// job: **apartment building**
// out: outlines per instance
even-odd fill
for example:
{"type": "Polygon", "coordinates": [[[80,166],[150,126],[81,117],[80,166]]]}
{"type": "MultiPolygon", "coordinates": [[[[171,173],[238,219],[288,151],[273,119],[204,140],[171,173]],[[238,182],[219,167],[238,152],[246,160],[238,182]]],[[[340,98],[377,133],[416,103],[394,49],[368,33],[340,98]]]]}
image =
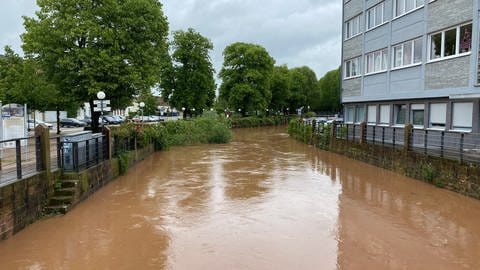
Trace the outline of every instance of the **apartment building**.
{"type": "Polygon", "coordinates": [[[479,0],[343,0],[342,84],[342,101],[345,106],[345,123],[366,122],[370,125],[389,126],[403,126],[409,122],[416,128],[470,132],[480,132],[480,117],[479,34],[479,0]]]}

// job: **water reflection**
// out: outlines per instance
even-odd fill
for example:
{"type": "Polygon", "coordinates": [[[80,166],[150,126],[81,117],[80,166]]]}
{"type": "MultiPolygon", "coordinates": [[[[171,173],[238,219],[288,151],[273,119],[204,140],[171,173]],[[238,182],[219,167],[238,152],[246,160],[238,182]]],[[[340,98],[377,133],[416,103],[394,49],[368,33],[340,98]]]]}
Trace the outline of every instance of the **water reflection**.
{"type": "Polygon", "coordinates": [[[6,241],[0,243],[1,269],[266,269],[475,269],[480,263],[480,218],[480,202],[358,162],[291,140],[282,128],[236,130],[234,143],[224,145],[183,147],[155,154],[138,164],[124,176],[105,187],[64,217],[46,220],[35,224],[6,241]]]}

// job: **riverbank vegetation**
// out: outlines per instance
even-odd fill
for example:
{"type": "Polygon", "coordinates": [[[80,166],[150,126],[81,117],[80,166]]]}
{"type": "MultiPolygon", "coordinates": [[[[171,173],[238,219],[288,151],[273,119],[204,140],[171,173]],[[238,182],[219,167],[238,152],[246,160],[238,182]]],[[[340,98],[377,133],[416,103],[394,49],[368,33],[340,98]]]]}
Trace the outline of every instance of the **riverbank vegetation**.
{"type": "Polygon", "coordinates": [[[213,144],[222,143],[226,143],[230,141],[232,137],[232,133],[230,129],[230,122],[224,117],[217,116],[213,117],[200,117],[185,121],[169,121],[151,125],[145,125],[133,123],[129,123],[116,127],[112,128],[112,134],[116,142],[118,142],[118,148],[115,152],[122,152],[132,147],[133,142],[139,147],[145,146],[151,143],[155,146],[155,150],[166,150],[173,146],[191,145],[209,143],[213,144]]]}

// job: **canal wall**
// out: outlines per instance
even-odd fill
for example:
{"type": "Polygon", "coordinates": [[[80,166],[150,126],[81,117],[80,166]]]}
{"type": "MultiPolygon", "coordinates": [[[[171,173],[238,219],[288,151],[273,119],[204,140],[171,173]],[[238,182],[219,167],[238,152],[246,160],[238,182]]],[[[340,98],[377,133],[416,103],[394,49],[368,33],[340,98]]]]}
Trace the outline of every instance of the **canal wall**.
{"type": "MultiPolygon", "coordinates": [[[[73,196],[72,207],[88,197],[120,175],[120,160],[117,158],[112,158],[86,170],[76,173],[64,173],[60,170],[54,171],[44,171],[31,176],[6,185],[0,188],[0,240],[5,240],[26,227],[30,224],[44,217],[45,213],[45,209],[53,195],[58,185],[63,181],[67,181],[72,180],[77,181],[75,185],[77,191],[73,196]]],[[[127,169],[153,153],[154,149],[153,144],[127,153],[128,157],[127,169]]]]}
{"type": "MultiPolygon", "coordinates": [[[[467,162],[429,155],[421,152],[413,151],[410,147],[412,138],[408,135],[413,127],[411,125],[404,127],[403,145],[395,146],[379,143],[376,144],[365,140],[365,134],[358,134],[358,140],[348,140],[346,136],[337,134],[340,130],[335,125],[325,126],[321,130],[313,125],[299,121],[291,121],[289,125],[288,131],[291,136],[296,139],[315,146],[321,149],[341,154],[353,159],[368,163],[375,166],[393,171],[397,173],[441,187],[475,198],[480,199],[480,163],[467,162]]],[[[360,131],[364,133],[366,129],[361,127],[360,131]]]]}

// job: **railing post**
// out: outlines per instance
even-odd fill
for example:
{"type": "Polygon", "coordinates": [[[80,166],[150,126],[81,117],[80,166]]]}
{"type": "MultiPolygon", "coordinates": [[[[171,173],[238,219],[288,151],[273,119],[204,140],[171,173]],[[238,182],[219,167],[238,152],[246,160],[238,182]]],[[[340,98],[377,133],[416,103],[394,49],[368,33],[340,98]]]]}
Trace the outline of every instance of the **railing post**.
{"type": "Polygon", "coordinates": [[[424,152],[425,156],[427,154],[428,138],[428,130],[425,130],[424,133],[424,152]]]}
{"type": "Polygon", "coordinates": [[[99,137],[95,138],[95,154],[96,164],[100,163],[99,162],[99,142],[98,138],[99,137]]]}
{"type": "Polygon", "coordinates": [[[366,135],[367,127],[366,122],[362,122],[361,124],[360,122],[360,144],[362,144],[366,143],[366,135]]]}
{"type": "Polygon", "coordinates": [[[396,139],[396,129],[397,128],[393,127],[393,132],[392,139],[393,147],[395,147],[396,139]]]}
{"type": "Polygon", "coordinates": [[[464,135],[466,134],[462,133],[461,132],[460,145],[460,162],[463,163],[464,157],[464,135]]]}
{"type": "Polygon", "coordinates": [[[112,149],[111,145],[112,143],[111,136],[111,132],[109,127],[105,127],[103,130],[103,136],[104,134],[103,141],[104,142],[103,145],[105,146],[103,160],[108,159],[110,159],[112,155],[112,149]]]}
{"type": "Polygon", "coordinates": [[[382,127],[382,145],[386,144],[385,143],[385,127],[382,127]]]}
{"type": "Polygon", "coordinates": [[[376,136],[376,126],[372,126],[373,129],[372,134],[373,132],[372,136],[373,136],[372,140],[372,144],[375,144],[376,136]]]}
{"type": "Polygon", "coordinates": [[[345,130],[346,132],[345,133],[346,141],[348,141],[349,135],[349,131],[348,133],[349,129],[349,124],[345,124],[345,130]]]}
{"type": "Polygon", "coordinates": [[[79,160],[78,155],[78,142],[72,142],[72,149],[73,167],[74,171],[77,171],[78,173],[79,167],[79,163],[78,165],[79,160]]]}
{"type": "Polygon", "coordinates": [[[21,153],[21,143],[20,139],[18,139],[15,141],[16,145],[16,163],[17,179],[21,179],[22,177],[22,170],[21,153]]]}
{"type": "Polygon", "coordinates": [[[355,142],[356,131],[355,128],[355,124],[352,124],[353,130],[353,134],[352,141],[355,142]]]}
{"type": "Polygon", "coordinates": [[[63,160],[62,156],[63,152],[62,149],[61,138],[59,137],[56,138],[57,152],[57,164],[59,168],[63,168],[63,160]]]}
{"type": "Polygon", "coordinates": [[[442,157],[443,159],[444,153],[444,137],[445,133],[443,130],[441,133],[441,143],[440,148],[441,152],[440,153],[440,157],[442,157]]]}
{"type": "Polygon", "coordinates": [[[37,171],[41,171],[43,167],[42,157],[41,144],[41,137],[39,136],[35,136],[35,143],[36,161],[36,169],[37,171]]]}
{"type": "Polygon", "coordinates": [[[410,150],[413,143],[413,125],[411,124],[407,124],[409,125],[405,125],[404,134],[404,152],[406,153],[410,150]]]}
{"type": "Polygon", "coordinates": [[[85,155],[86,166],[88,167],[90,163],[90,152],[89,154],[90,150],[89,151],[90,144],[88,138],[85,142],[85,147],[86,147],[85,151],[86,157],[85,155]]]}
{"type": "Polygon", "coordinates": [[[44,124],[40,124],[35,127],[35,135],[38,139],[39,147],[37,150],[37,171],[42,171],[42,170],[47,172],[47,178],[50,179],[50,173],[51,169],[50,165],[51,161],[50,152],[50,136],[49,132],[50,132],[49,128],[44,124]]]}

